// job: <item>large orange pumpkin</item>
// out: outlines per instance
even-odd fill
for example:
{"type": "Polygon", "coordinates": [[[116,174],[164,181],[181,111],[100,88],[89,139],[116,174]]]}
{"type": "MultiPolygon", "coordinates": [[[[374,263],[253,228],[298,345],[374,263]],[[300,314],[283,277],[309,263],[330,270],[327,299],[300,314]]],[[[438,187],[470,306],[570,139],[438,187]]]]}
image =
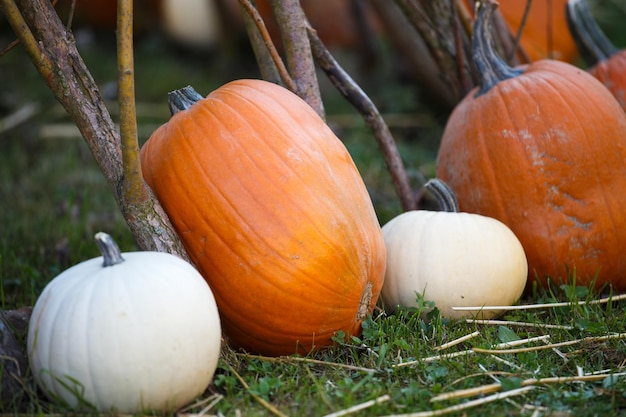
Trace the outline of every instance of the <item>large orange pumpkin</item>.
{"type": "Polygon", "coordinates": [[[445,127],[438,155],[437,174],[456,192],[461,210],[478,213],[499,219],[510,227],[522,242],[529,261],[529,279],[545,285],[548,276],[557,283],[570,282],[568,273],[576,273],[578,284],[589,284],[597,277],[597,284],[611,283],[616,290],[626,290],[626,150],[626,114],[604,86],[588,73],[567,63],[551,60],[540,60],[522,69],[508,67],[495,53],[487,22],[496,6],[491,3],[479,9],[473,38],[474,60],[481,73],[480,85],[466,96],[451,114],[445,127]]]}
{"type": "Polygon", "coordinates": [[[619,50],[606,36],[595,20],[585,0],[569,0],[567,7],[567,17],[569,26],[581,54],[586,63],[589,67],[588,71],[608,88],[626,111],[626,49],[619,50]]]}
{"type": "Polygon", "coordinates": [[[362,178],[345,147],[324,122],[305,102],[285,88],[261,80],[237,80],[220,87],[204,99],[189,89],[170,94],[170,107],[175,113],[169,122],[157,129],[141,149],[141,160],[145,179],[168,214],[189,255],[209,284],[215,294],[225,334],[234,347],[266,355],[306,353],[315,348],[331,344],[333,335],[342,330],[347,336],[358,334],[361,322],[374,307],[383,283],[386,257],[382,232],[362,178]]]}

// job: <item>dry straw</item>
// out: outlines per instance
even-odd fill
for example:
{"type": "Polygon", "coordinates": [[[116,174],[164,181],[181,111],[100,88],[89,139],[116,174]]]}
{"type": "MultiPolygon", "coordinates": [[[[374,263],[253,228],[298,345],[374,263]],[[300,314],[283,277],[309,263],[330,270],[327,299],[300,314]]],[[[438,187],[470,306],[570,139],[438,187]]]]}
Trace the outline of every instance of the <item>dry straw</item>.
{"type": "MultiPolygon", "coordinates": [[[[600,381],[610,377],[617,377],[626,376],[626,373],[609,373],[607,374],[595,374],[578,376],[574,376],[539,378],[532,378],[526,379],[521,382],[521,387],[525,387],[543,384],[559,384],[575,382],[587,382],[600,381]]],[[[458,390],[438,395],[432,398],[430,402],[437,402],[447,400],[460,399],[480,395],[488,394],[502,390],[502,386],[499,382],[476,387],[458,390]]]]}
{"type": "Polygon", "coordinates": [[[456,306],[452,307],[452,310],[459,311],[477,311],[500,310],[518,310],[541,309],[549,308],[568,307],[575,305],[588,305],[603,304],[617,301],[626,300],[626,294],[622,294],[620,295],[607,297],[595,300],[574,302],[545,303],[541,304],[518,305],[512,306],[456,306]]]}

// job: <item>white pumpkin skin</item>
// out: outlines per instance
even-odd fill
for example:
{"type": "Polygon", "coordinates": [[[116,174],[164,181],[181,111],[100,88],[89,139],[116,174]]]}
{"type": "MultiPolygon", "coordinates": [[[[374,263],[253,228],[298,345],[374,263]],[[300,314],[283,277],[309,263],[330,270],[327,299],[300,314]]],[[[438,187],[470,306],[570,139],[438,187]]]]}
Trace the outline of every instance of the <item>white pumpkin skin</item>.
{"type": "Polygon", "coordinates": [[[80,263],[63,272],[47,285],[34,306],[28,331],[27,346],[32,373],[37,383],[51,399],[58,399],[72,407],[80,406],[86,401],[102,412],[114,410],[125,414],[148,410],[173,411],[188,403],[204,391],[210,382],[216,369],[221,347],[221,330],[217,308],[211,291],[205,281],[192,265],[170,254],[153,252],[122,253],[125,262],[103,268],[102,256],[80,263]]]}
{"type": "Polygon", "coordinates": [[[385,279],[381,294],[385,307],[394,312],[398,306],[417,307],[416,294],[424,294],[424,300],[433,301],[443,317],[454,319],[468,317],[491,318],[501,315],[503,311],[469,311],[453,310],[452,307],[485,306],[489,305],[508,306],[516,302],[522,294],[526,285],[528,265],[522,245],[514,234],[506,225],[495,219],[476,214],[457,212],[416,210],[403,213],[390,221],[382,227],[388,255],[385,279]]]}

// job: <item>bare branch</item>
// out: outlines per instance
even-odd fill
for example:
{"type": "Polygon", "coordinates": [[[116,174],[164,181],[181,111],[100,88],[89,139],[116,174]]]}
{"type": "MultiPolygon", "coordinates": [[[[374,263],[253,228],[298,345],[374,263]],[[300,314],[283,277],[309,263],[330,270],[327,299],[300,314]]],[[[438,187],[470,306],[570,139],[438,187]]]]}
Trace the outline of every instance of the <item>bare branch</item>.
{"type": "Polygon", "coordinates": [[[263,79],[270,81],[278,81],[276,76],[278,76],[284,85],[291,91],[295,92],[297,89],[296,85],[286,68],[274,44],[262,18],[257,10],[249,0],[239,0],[239,4],[244,12],[244,19],[246,23],[246,27],[261,73],[263,79]]]}
{"type": "Polygon", "coordinates": [[[295,93],[307,102],[321,117],[326,118],[316,73],[307,31],[308,22],[298,0],[272,0],[272,8],[282,36],[289,73],[294,80],[296,88],[295,93]]]}
{"type": "Polygon", "coordinates": [[[368,124],[373,130],[393,181],[396,192],[404,211],[417,209],[417,204],[415,196],[411,189],[408,176],[404,167],[399,151],[388,127],[372,101],[340,66],[323,44],[313,29],[309,27],[308,31],[313,54],[318,64],[325,72],[331,81],[348,101],[361,113],[368,124]]]}
{"type": "Polygon", "coordinates": [[[138,201],[145,201],[148,197],[147,188],[143,180],[139,158],[139,152],[136,117],[135,98],[134,71],[133,36],[133,0],[119,0],[117,15],[117,49],[118,71],[118,98],[120,110],[120,130],[124,177],[122,191],[125,202],[138,201]]]}
{"type": "Polygon", "coordinates": [[[141,249],[168,252],[179,256],[184,259],[188,259],[184,249],[161,207],[152,194],[148,193],[149,198],[141,205],[125,200],[123,191],[124,179],[122,149],[119,135],[94,80],[78,52],[71,31],[65,28],[49,0],[0,0],[5,12],[6,17],[35,66],[56,98],[63,106],[79,129],[103,175],[107,181],[130,229],[141,249]]]}

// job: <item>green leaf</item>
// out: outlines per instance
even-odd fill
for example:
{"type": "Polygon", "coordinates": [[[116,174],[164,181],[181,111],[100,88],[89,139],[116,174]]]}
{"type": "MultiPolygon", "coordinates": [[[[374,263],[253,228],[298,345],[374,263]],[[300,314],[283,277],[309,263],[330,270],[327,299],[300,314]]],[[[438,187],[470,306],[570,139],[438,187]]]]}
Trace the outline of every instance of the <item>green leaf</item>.
{"type": "Polygon", "coordinates": [[[508,377],[510,378],[505,378],[500,381],[501,382],[501,386],[503,391],[507,391],[515,389],[521,388],[522,386],[523,379],[519,377],[508,377]]]}
{"type": "Polygon", "coordinates": [[[507,327],[503,326],[499,326],[498,331],[498,338],[502,343],[506,343],[518,340],[520,340],[520,338],[514,331],[507,327]]]}
{"type": "Polygon", "coordinates": [[[618,382],[620,378],[616,375],[608,375],[603,381],[603,388],[608,389],[612,389],[618,382]]]}

